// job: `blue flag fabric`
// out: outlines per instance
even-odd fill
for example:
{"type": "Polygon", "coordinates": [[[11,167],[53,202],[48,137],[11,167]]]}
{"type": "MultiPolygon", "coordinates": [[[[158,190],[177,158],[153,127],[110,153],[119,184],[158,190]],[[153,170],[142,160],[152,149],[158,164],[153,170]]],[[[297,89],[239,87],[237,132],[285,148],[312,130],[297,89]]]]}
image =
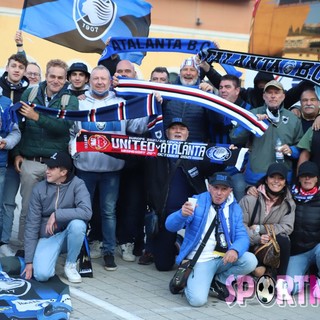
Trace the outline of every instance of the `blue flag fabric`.
{"type": "MultiPolygon", "coordinates": [[[[109,37],[121,35],[121,36],[132,37],[148,36],[149,33],[151,5],[145,1],[141,0],[60,0],[54,1],[50,0],[25,0],[20,22],[20,29],[26,32],[47,40],[70,48],[80,52],[89,52],[101,54],[105,48],[105,42],[109,37]]],[[[120,55],[121,59],[127,59],[133,62],[140,64],[144,55],[140,52],[127,52],[120,55]]]]}

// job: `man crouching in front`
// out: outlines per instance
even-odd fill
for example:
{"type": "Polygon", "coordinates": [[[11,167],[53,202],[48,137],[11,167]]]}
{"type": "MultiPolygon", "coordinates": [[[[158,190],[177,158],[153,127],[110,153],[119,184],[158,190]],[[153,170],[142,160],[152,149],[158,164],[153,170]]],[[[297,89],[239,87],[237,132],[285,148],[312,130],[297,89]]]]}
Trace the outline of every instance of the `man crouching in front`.
{"type": "Polygon", "coordinates": [[[47,164],[46,179],[36,184],[33,191],[26,220],[25,235],[25,257],[26,267],[22,274],[25,274],[26,279],[34,278],[39,281],[46,281],[55,275],[55,266],[60,253],[67,253],[66,261],[64,269],[65,276],[69,282],[78,283],[82,281],[81,277],[76,268],[76,262],[82,246],[86,230],[86,223],[91,217],[92,213],[89,193],[83,181],[73,174],[73,167],[72,160],[68,154],[64,152],[59,152],[54,154],[48,159],[43,160],[47,164]]]}
{"type": "Polygon", "coordinates": [[[229,297],[229,291],[226,285],[229,276],[235,277],[248,274],[254,270],[257,264],[256,257],[251,253],[247,252],[249,245],[249,239],[245,228],[243,224],[241,208],[234,198],[232,191],[232,182],[231,177],[226,173],[222,172],[218,172],[208,178],[208,192],[193,196],[198,200],[194,210],[191,202],[185,202],[180,210],[169,215],[166,221],[166,228],[173,233],[185,227],[185,237],[179,254],[176,261],[179,265],[183,259],[192,259],[212,222],[215,226],[188,279],[186,288],[184,290],[185,295],[190,305],[196,307],[200,307],[207,303],[209,291],[215,293],[217,298],[224,301],[233,301],[236,297],[229,297]]]}

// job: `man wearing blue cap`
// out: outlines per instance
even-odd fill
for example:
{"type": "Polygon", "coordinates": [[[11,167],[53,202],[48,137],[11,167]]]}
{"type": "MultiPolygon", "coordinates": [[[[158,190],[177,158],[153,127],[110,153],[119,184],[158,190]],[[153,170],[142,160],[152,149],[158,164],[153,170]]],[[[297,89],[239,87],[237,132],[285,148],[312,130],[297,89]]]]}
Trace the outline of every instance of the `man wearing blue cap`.
{"type": "Polygon", "coordinates": [[[199,307],[206,304],[212,281],[213,279],[213,291],[219,299],[230,302],[234,301],[234,289],[228,291],[228,283],[231,287],[232,280],[236,280],[238,275],[244,275],[248,274],[254,270],[257,264],[257,260],[253,254],[247,251],[249,247],[249,237],[243,224],[241,208],[235,200],[232,191],[233,189],[231,177],[228,173],[222,172],[218,172],[209,177],[208,182],[209,182],[208,191],[194,196],[197,202],[195,208],[190,201],[186,201],[179,210],[168,216],[165,226],[170,232],[176,232],[185,227],[185,237],[179,254],[176,260],[178,265],[185,259],[192,259],[194,256],[211,224],[213,224],[214,228],[189,277],[187,283],[184,293],[190,305],[195,307],[199,307]]]}

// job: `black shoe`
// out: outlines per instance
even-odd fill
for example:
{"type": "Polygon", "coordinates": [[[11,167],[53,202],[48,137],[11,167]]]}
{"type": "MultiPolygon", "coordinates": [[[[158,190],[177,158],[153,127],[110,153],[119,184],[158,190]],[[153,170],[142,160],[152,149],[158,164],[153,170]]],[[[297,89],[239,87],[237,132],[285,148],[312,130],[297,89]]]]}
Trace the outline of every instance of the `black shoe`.
{"type": "Polygon", "coordinates": [[[117,265],[115,264],[114,257],[113,255],[105,255],[104,257],[105,265],[105,269],[108,271],[115,271],[117,269],[117,265]]]}
{"type": "Polygon", "coordinates": [[[138,263],[138,264],[143,265],[149,265],[153,263],[154,261],[154,257],[152,253],[146,252],[139,258],[138,263]]]}
{"type": "MultiPolygon", "coordinates": [[[[219,299],[219,300],[226,301],[226,299],[231,300],[229,296],[230,295],[229,291],[226,286],[222,283],[214,279],[211,284],[209,294],[211,297],[215,297],[219,299]]],[[[235,298],[235,296],[233,300],[234,302],[235,298]]],[[[230,300],[229,302],[231,302],[230,300]]]]}
{"type": "Polygon", "coordinates": [[[135,256],[139,257],[143,255],[143,249],[144,249],[143,245],[140,245],[135,243],[134,245],[133,254],[135,256]]]}
{"type": "Polygon", "coordinates": [[[17,257],[25,258],[24,257],[25,253],[24,250],[19,249],[19,251],[18,249],[15,255],[17,257]]]}

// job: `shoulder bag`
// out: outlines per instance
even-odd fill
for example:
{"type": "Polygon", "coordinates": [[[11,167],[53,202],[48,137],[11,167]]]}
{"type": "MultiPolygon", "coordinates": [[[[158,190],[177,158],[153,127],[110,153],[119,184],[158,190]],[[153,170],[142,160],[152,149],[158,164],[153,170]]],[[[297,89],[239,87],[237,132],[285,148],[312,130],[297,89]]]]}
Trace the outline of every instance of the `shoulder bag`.
{"type": "Polygon", "coordinates": [[[192,260],[186,260],[182,261],[170,282],[169,285],[170,292],[173,294],[177,294],[181,292],[185,287],[187,283],[188,278],[195,265],[209,238],[216,224],[217,217],[218,213],[217,209],[216,215],[206,233],[204,238],[194,256],[192,260]]]}
{"type": "Polygon", "coordinates": [[[254,252],[259,262],[266,266],[274,268],[278,268],[280,264],[280,248],[275,235],[274,227],[275,226],[266,224],[264,226],[269,236],[269,241],[265,244],[260,245],[254,252]]]}

